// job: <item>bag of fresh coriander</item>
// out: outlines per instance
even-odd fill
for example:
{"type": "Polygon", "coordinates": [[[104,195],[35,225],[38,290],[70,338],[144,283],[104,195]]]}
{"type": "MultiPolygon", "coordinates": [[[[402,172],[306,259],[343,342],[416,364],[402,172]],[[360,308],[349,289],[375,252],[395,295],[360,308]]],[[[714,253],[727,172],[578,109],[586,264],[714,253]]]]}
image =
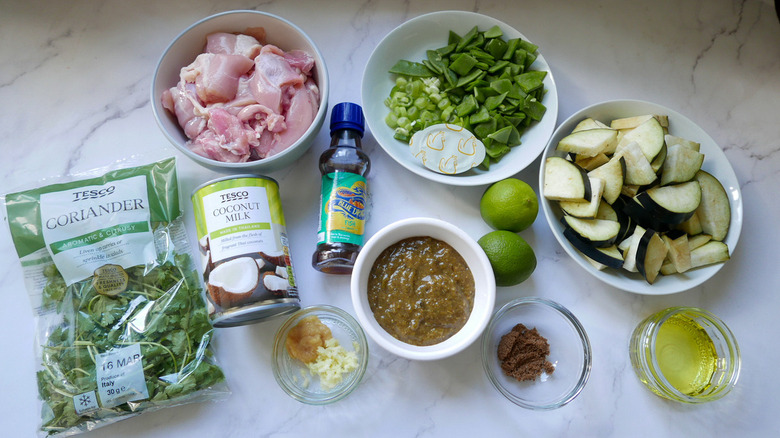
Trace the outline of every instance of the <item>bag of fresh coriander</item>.
{"type": "Polygon", "coordinates": [[[209,344],[213,333],[199,280],[190,255],[190,248],[180,208],[175,162],[172,158],[147,165],[111,170],[102,175],[58,183],[4,196],[7,218],[37,322],[36,356],[40,363],[37,377],[42,409],[39,436],[68,436],[103,426],[151,410],[193,402],[221,399],[230,393],[209,344]]]}

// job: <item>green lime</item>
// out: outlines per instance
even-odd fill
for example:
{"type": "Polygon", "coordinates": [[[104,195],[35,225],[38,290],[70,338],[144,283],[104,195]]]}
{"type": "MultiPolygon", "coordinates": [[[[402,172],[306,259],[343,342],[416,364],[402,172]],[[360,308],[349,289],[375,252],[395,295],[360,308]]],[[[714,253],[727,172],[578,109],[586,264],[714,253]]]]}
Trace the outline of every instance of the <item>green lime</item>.
{"type": "Polygon", "coordinates": [[[537,262],[533,249],[522,237],[515,233],[504,230],[495,230],[478,239],[478,243],[485,252],[492,266],[497,286],[512,286],[520,283],[528,279],[535,269],[537,262]]]}
{"type": "Polygon", "coordinates": [[[533,189],[524,181],[514,178],[508,178],[492,184],[485,192],[480,201],[480,212],[483,219],[488,225],[495,229],[517,232],[524,230],[532,225],[538,214],[538,199],[533,189]]]}

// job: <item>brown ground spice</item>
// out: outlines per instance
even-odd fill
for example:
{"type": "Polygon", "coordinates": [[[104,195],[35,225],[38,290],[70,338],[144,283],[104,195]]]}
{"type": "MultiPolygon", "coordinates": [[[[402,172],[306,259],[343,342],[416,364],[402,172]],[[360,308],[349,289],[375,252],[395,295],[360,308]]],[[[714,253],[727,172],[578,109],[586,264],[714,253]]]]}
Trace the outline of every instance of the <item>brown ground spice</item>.
{"type": "Polygon", "coordinates": [[[502,337],[499,343],[497,352],[503,371],[509,376],[521,381],[534,380],[543,373],[552,374],[554,370],[553,364],[546,359],[550,352],[550,347],[547,339],[540,335],[536,328],[530,329],[519,323],[513,327],[511,331],[502,337]]]}

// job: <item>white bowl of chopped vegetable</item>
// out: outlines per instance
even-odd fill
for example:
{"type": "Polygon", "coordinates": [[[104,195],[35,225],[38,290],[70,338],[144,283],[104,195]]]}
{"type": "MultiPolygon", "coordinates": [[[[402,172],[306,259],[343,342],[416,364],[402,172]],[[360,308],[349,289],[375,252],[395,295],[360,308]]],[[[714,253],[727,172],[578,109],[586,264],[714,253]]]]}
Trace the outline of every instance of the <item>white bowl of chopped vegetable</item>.
{"type": "Polygon", "coordinates": [[[629,292],[648,295],[662,295],[682,292],[700,285],[720,271],[736,247],[742,227],[743,208],[739,182],[724,152],[706,132],[685,116],[665,106],[640,100],[610,100],[588,106],[574,113],[557,128],[542,156],[539,184],[539,204],[556,239],[577,264],[604,283],[629,292]],[[589,201],[573,202],[565,199],[568,195],[553,192],[574,187],[579,181],[589,188],[589,201]],[[582,177],[563,182],[555,168],[561,164],[574,167],[582,177]],[[686,189],[691,185],[701,190],[695,204],[687,208],[686,189]],[[592,141],[598,133],[611,133],[615,137],[602,145],[592,141]],[[598,235],[610,227],[617,232],[598,235]],[[589,214],[586,209],[591,206],[597,208],[589,214]],[[612,165],[617,172],[609,172],[612,165]]]}
{"type": "Polygon", "coordinates": [[[367,63],[362,80],[362,100],[367,123],[372,134],[383,149],[402,166],[425,178],[446,184],[467,186],[486,185],[514,175],[532,163],[541,153],[554,130],[557,119],[558,99],[555,83],[549,66],[534,44],[517,30],[505,23],[485,15],[463,11],[441,11],[420,16],[405,22],[392,31],[378,44],[367,63]],[[467,128],[486,146],[486,161],[481,165],[459,174],[440,173],[430,170],[410,151],[409,140],[414,133],[432,125],[442,123],[453,124],[467,128]]]}

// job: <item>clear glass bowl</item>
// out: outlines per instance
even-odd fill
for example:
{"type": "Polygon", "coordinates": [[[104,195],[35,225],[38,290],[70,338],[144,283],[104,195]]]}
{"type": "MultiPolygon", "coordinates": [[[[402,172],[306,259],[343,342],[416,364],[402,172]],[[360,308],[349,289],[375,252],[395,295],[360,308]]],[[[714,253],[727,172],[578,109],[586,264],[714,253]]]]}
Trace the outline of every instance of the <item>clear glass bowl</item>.
{"type": "Polygon", "coordinates": [[[360,325],[351,315],[336,307],[325,305],[318,305],[304,308],[290,316],[277,331],[274,342],[272,363],[274,376],[281,388],[294,399],[307,404],[322,405],[335,402],[347,396],[358,387],[366,370],[369,354],[367,339],[360,325]],[[342,375],[342,380],[331,389],[320,384],[320,379],[316,374],[312,374],[304,363],[290,356],[285,345],[288,332],[304,318],[311,315],[316,315],[322,323],[329,327],[333,336],[346,351],[353,351],[357,354],[358,364],[356,369],[342,375]]]}
{"type": "Polygon", "coordinates": [[[563,406],[572,401],[583,389],[590,375],[592,356],[589,339],[581,323],[569,310],[554,301],[532,297],[526,297],[509,302],[499,309],[493,316],[482,338],[482,352],[483,366],[487,376],[492,385],[509,400],[522,407],[537,410],[552,410],[563,406]],[[520,381],[503,373],[497,351],[501,338],[520,322],[529,329],[536,328],[541,336],[547,339],[550,347],[550,353],[547,358],[555,368],[551,375],[543,374],[532,381],[520,381]]]}
{"type": "Polygon", "coordinates": [[[739,347],[731,330],[719,319],[708,311],[692,307],[672,307],[653,314],[640,323],[633,332],[629,345],[629,353],[632,365],[638,377],[652,392],[666,399],[693,404],[713,401],[724,397],[736,384],[740,373],[741,359],[739,347]]]}

